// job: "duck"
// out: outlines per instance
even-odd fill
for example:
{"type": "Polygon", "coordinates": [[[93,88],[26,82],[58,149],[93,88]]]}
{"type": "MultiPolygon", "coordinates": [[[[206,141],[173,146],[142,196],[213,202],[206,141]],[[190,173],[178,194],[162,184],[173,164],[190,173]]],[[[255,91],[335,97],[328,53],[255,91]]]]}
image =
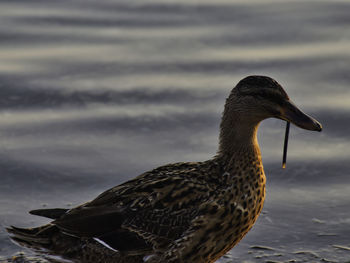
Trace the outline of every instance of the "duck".
{"type": "Polygon", "coordinates": [[[114,187],[102,193],[93,200],[71,209],[60,208],[32,210],[31,214],[52,219],[47,225],[31,228],[21,228],[13,226],[6,228],[12,239],[21,245],[75,262],[113,263],[158,263],[162,262],[175,263],[211,263],[216,261],[234,247],[248,232],[253,226],[262,210],[265,197],[265,186],[266,180],[257,135],[259,124],[267,118],[275,118],[289,122],[303,129],[313,131],[322,131],[322,125],[315,119],[302,112],[291,100],[280,84],[268,76],[252,75],[240,80],[230,93],[226,101],[221,121],[218,150],[212,159],[198,162],[186,162],[167,164],[144,173],[135,178],[114,187]]]}

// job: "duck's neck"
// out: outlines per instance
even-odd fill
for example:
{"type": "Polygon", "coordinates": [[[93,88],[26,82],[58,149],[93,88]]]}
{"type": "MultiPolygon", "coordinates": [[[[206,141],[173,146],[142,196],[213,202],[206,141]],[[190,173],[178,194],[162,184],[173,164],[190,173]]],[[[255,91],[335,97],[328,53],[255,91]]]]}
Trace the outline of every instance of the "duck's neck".
{"type": "Polygon", "coordinates": [[[221,124],[220,130],[219,147],[218,153],[220,157],[230,158],[235,157],[239,157],[243,154],[245,155],[247,154],[253,157],[256,157],[260,159],[260,150],[257,139],[257,130],[261,120],[254,120],[245,116],[241,114],[224,114],[221,124]]]}

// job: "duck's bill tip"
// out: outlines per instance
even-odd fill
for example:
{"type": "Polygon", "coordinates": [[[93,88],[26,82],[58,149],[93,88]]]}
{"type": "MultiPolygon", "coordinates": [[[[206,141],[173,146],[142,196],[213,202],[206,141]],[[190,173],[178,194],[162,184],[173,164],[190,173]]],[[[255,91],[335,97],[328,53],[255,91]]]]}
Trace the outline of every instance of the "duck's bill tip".
{"type": "Polygon", "coordinates": [[[302,119],[302,120],[297,119],[293,121],[290,122],[294,123],[297,126],[304,129],[312,131],[316,131],[321,132],[323,128],[322,127],[322,126],[318,121],[311,117],[305,114],[305,115],[302,119]]]}
{"type": "Polygon", "coordinates": [[[316,131],[321,132],[323,129],[322,125],[318,122],[317,123],[318,127],[315,129],[316,131]]]}

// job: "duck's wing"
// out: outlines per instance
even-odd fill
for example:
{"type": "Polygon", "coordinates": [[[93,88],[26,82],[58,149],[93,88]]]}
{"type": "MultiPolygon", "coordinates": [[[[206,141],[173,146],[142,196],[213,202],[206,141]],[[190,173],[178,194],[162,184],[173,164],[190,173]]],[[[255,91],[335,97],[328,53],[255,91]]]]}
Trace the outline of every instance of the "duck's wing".
{"type": "Polygon", "coordinates": [[[153,171],[121,185],[113,188],[103,193],[94,200],[77,208],[67,211],[64,215],[52,222],[65,232],[69,234],[81,237],[91,237],[103,242],[108,246],[119,251],[134,251],[150,250],[167,246],[173,241],[179,238],[190,226],[192,221],[198,213],[198,206],[208,199],[208,185],[197,177],[191,175],[195,170],[180,169],[179,171],[163,172],[153,171]]]}

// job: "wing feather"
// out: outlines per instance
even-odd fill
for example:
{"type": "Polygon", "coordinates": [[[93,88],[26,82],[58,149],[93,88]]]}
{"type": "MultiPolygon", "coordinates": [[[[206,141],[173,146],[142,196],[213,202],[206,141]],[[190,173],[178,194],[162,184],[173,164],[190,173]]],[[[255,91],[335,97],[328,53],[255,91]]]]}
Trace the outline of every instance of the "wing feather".
{"type": "Polygon", "coordinates": [[[68,234],[83,237],[91,237],[100,239],[114,249],[121,251],[129,251],[132,243],[134,252],[165,247],[179,238],[187,230],[198,213],[198,207],[210,197],[209,192],[210,186],[204,181],[195,176],[196,170],[188,163],[189,170],[180,165],[178,170],[174,169],[169,170],[163,167],[144,174],[132,180],[108,190],[101,194],[94,200],[74,209],[70,210],[61,217],[52,222],[68,234]]]}

